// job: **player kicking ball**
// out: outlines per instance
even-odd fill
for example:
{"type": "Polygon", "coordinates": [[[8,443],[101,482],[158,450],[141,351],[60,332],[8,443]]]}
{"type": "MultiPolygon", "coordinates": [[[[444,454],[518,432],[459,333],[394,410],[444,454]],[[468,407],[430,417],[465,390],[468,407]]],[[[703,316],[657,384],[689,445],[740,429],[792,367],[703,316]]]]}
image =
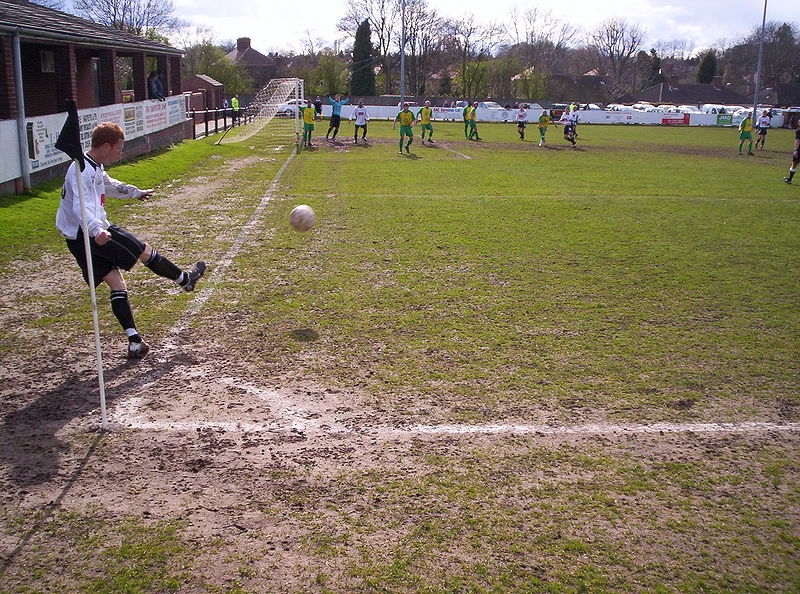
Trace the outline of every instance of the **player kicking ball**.
{"type": "MultiPolygon", "coordinates": [[[[199,261],[188,271],[183,270],[125,229],[109,223],[104,206],[106,197],[147,199],[155,190],[142,190],[109,177],[103,167],[120,159],[124,142],[124,133],[118,124],[105,122],[97,126],[92,133],[91,147],[85,156],[85,167],[81,174],[90,241],[94,277],[91,281],[96,287],[103,281],[110,287],[110,302],[112,311],[128,338],[127,356],[131,359],[143,358],[151,348],[138,333],[128,296],[126,283],[121,270],[130,270],[138,260],[156,274],[174,281],[185,291],[192,291],[206,270],[205,262],[199,261]]],[[[56,226],[66,239],[67,246],[79,265],[85,281],[89,284],[87,258],[84,244],[80,198],[75,169],[77,165],[74,161],[67,172],[56,217],[56,226]]]]}
{"type": "Polygon", "coordinates": [[[405,145],[406,153],[410,155],[410,146],[413,141],[413,128],[415,121],[415,115],[409,109],[409,104],[404,102],[403,108],[397,115],[393,123],[393,130],[396,129],[398,121],[400,122],[399,154],[403,155],[403,147],[404,139],[407,138],[407,141],[405,145]]]}

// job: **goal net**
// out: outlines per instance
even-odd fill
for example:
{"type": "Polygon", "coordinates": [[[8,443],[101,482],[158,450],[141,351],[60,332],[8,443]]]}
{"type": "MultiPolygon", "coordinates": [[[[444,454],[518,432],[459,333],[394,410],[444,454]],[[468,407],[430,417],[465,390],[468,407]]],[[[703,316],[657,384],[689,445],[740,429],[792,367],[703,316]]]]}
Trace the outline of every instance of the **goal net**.
{"type": "Polygon", "coordinates": [[[219,143],[229,143],[245,141],[258,133],[258,141],[270,144],[282,145],[299,143],[300,125],[300,106],[304,104],[304,80],[297,78],[280,78],[270,80],[266,86],[259,91],[252,101],[239,112],[237,125],[232,128],[220,139],[219,143]]]}

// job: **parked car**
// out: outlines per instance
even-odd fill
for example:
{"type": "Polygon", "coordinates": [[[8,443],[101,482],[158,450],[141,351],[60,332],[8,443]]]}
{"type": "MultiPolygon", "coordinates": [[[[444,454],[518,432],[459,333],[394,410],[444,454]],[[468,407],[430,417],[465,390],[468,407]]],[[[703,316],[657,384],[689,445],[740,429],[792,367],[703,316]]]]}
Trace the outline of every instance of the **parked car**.
{"type": "Polygon", "coordinates": [[[695,106],[691,105],[681,105],[677,107],[678,113],[693,114],[701,114],[704,113],[695,106]]]}
{"type": "Polygon", "coordinates": [[[276,115],[288,117],[294,117],[298,112],[298,107],[306,104],[306,100],[296,99],[291,99],[286,102],[279,105],[276,115]]]}
{"type": "Polygon", "coordinates": [[[500,110],[505,109],[497,103],[493,101],[485,101],[483,102],[479,102],[478,107],[482,109],[496,109],[500,110]]]}

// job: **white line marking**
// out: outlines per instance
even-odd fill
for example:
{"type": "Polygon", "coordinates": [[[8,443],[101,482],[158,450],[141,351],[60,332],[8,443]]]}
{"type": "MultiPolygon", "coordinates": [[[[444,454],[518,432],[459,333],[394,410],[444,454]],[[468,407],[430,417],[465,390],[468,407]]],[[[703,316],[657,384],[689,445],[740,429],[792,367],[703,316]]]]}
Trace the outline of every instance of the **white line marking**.
{"type": "Polygon", "coordinates": [[[473,158],[469,156],[456,150],[444,145],[440,144],[439,146],[460,156],[465,159],[470,159],[473,158]]]}
{"type": "MultiPolygon", "coordinates": [[[[160,431],[192,432],[205,429],[220,430],[231,433],[298,433],[308,435],[354,434],[375,436],[389,439],[423,435],[473,435],[477,434],[498,435],[584,435],[678,433],[754,433],[775,431],[788,432],[800,431],[800,423],[748,422],[731,423],[716,422],[634,424],[630,423],[610,424],[598,423],[577,425],[517,424],[484,424],[480,425],[458,424],[393,426],[389,425],[358,426],[355,430],[334,419],[335,413],[322,415],[303,410],[292,397],[290,391],[265,390],[253,384],[231,377],[216,377],[216,382],[241,390],[265,403],[276,420],[266,423],[239,421],[216,421],[148,420],[139,415],[145,399],[138,397],[114,405],[109,417],[112,422],[132,429],[160,431]]],[[[203,379],[203,373],[198,371],[187,375],[203,379]]]]}
{"type": "MultiPolygon", "coordinates": [[[[296,151],[292,151],[275,176],[250,218],[236,238],[226,254],[214,267],[214,271],[210,276],[209,281],[221,281],[232,262],[238,254],[248,237],[277,190],[279,182],[283,174],[296,155],[296,151]]],[[[215,282],[200,290],[195,297],[191,300],[185,313],[179,318],[168,332],[166,338],[161,342],[160,347],[166,350],[177,348],[177,340],[179,336],[188,326],[192,317],[198,313],[205,304],[216,292],[215,282]]]]}
{"type": "MultiPolygon", "coordinates": [[[[620,195],[612,196],[596,195],[592,196],[580,195],[547,194],[527,195],[507,195],[485,194],[476,195],[460,194],[443,195],[423,194],[358,194],[359,198],[369,199],[374,198],[444,199],[452,199],[456,198],[469,200],[476,199],[539,199],[562,200],[587,199],[615,199],[638,200],[647,199],[670,200],[702,200],[730,202],[768,202],[775,205],[795,205],[800,204],[799,200],[777,200],[773,198],[754,198],[742,197],[730,198],[707,196],[668,196],[664,195],[654,196],[641,195],[637,196],[628,196],[620,195]]],[[[289,194],[285,196],[298,199],[305,198],[318,198],[320,195],[302,194],[289,194]]]]}

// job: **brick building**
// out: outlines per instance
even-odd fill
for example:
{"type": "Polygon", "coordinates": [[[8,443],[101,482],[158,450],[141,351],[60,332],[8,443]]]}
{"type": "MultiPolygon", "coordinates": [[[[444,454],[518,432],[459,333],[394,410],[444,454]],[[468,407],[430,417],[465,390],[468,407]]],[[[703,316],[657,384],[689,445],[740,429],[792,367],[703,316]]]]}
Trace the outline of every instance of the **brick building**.
{"type": "Polygon", "coordinates": [[[251,47],[251,39],[247,37],[242,37],[237,39],[237,48],[226,55],[233,63],[243,66],[253,82],[253,86],[256,91],[264,86],[271,79],[276,77],[278,66],[278,60],[277,56],[267,56],[259,52],[251,47]]]}
{"type": "Polygon", "coordinates": [[[162,130],[150,125],[147,137],[137,138],[133,130],[125,129],[132,141],[126,143],[126,156],[151,150],[157,146],[185,138],[183,125],[177,123],[177,99],[169,96],[181,94],[181,50],[24,0],[0,0],[0,137],[5,145],[0,158],[0,193],[9,190],[9,183],[18,191],[22,182],[27,185],[32,170],[38,182],[60,173],[51,171],[48,160],[40,157],[32,147],[30,128],[44,130],[42,120],[65,111],[65,99],[75,99],[79,110],[108,108],[124,101],[140,106],[139,110],[125,114],[128,119],[154,109],[135,102],[147,101],[147,70],[157,69],[162,75],[162,85],[168,102],[161,109],[171,108],[172,114],[162,130]],[[29,128],[28,139],[21,133],[10,133],[17,121],[20,129],[29,128]],[[17,136],[19,148],[8,142],[10,135],[17,136]],[[16,157],[10,157],[12,147],[16,157]]]}

